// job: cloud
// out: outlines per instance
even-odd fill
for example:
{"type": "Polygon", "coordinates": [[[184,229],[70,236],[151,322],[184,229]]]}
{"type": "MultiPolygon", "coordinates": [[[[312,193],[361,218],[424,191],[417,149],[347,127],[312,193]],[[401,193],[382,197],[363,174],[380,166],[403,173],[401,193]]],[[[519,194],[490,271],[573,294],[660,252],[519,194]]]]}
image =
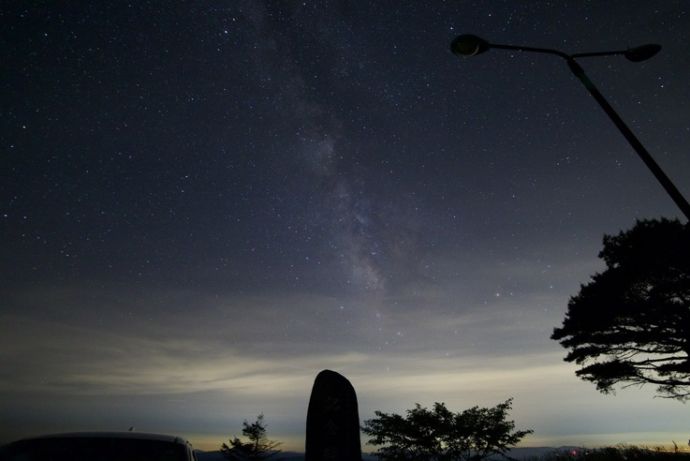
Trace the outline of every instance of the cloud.
{"type": "MultiPolygon", "coordinates": [[[[616,397],[599,395],[591,385],[575,378],[573,365],[562,362],[562,351],[517,350],[503,355],[459,346],[448,355],[424,342],[423,334],[415,339],[422,347],[392,347],[388,350],[361,352],[339,345],[340,352],[326,352],[326,343],[285,356],[278,352],[288,344],[271,337],[273,354],[262,348],[226,344],[218,336],[188,335],[147,336],[146,332],[121,328],[114,331],[4,314],[0,318],[0,390],[6,398],[0,409],[4,421],[31,418],[41,422],[60,421],[60,431],[71,428],[65,415],[78,415],[82,424],[110,429],[134,422],[142,429],[214,434],[221,428],[237,428],[242,420],[264,410],[275,431],[294,441],[302,434],[308,396],[317,371],[327,368],[337,370],[349,378],[357,390],[362,420],[372,417],[375,410],[400,412],[418,402],[426,406],[441,400],[457,411],[475,405],[493,405],[511,396],[515,398],[513,416],[521,427],[533,427],[540,437],[527,443],[573,440],[573,434],[581,434],[580,443],[588,443],[594,427],[606,431],[619,427],[622,432],[637,430],[639,425],[625,423],[664,413],[663,420],[680,421],[687,417],[681,405],[651,399],[652,390],[627,390],[616,397]],[[108,415],[107,421],[95,417],[99,412],[108,415]],[[607,416],[601,416],[601,408],[607,409],[607,416]],[[593,413],[599,415],[596,422],[591,421],[593,413]]],[[[475,312],[458,321],[451,327],[482,325],[490,319],[475,312]]],[[[520,343],[513,343],[513,349],[521,349],[520,343]]]]}
{"type": "Polygon", "coordinates": [[[2,315],[3,324],[11,327],[1,329],[5,344],[0,355],[0,363],[5,371],[0,377],[0,388],[4,391],[41,392],[86,395],[190,393],[217,390],[244,395],[284,394],[297,387],[294,380],[306,370],[312,371],[317,363],[327,361],[336,365],[345,365],[362,360],[362,356],[354,353],[324,356],[317,355],[297,357],[289,361],[279,358],[272,359],[244,354],[240,347],[229,348],[216,340],[188,339],[172,336],[166,339],[152,339],[121,332],[117,333],[2,315]]]}
{"type": "Polygon", "coordinates": [[[287,399],[302,396],[310,389],[313,378],[320,369],[331,368],[345,373],[368,400],[376,400],[381,405],[398,405],[409,400],[429,398],[449,398],[461,392],[466,395],[499,396],[532,386],[530,376],[540,375],[542,386],[548,385],[548,376],[563,376],[572,372],[553,355],[525,356],[518,362],[508,358],[487,359],[479,356],[443,357],[427,352],[391,354],[346,352],[339,354],[323,354],[317,351],[285,359],[246,355],[239,349],[216,348],[221,345],[211,342],[176,339],[154,340],[119,334],[110,334],[45,322],[27,321],[4,317],[3,324],[10,325],[32,339],[28,341],[9,331],[1,332],[11,346],[3,350],[0,361],[3,370],[13,370],[1,376],[0,389],[5,393],[41,394],[84,397],[88,396],[185,395],[214,391],[225,395],[231,400],[287,399]]]}
{"type": "MultiPolygon", "coordinates": [[[[498,296],[488,289],[486,298],[467,297],[450,282],[390,295],[376,291],[346,295],[331,295],[292,291],[288,292],[270,291],[255,294],[219,293],[174,288],[138,290],[124,290],[118,285],[65,285],[59,288],[38,285],[24,292],[17,291],[7,302],[4,314],[18,319],[41,318],[43,322],[91,331],[94,337],[85,339],[97,341],[100,333],[157,341],[177,340],[187,355],[194,357],[219,351],[242,351],[242,355],[257,358],[289,358],[311,355],[315,349],[324,354],[386,352],[391,354],[433,351],[439,354],[456,355],[462,351],[484,357],[529,353],[535,350],[558,350],[558,346],[548,339],[551,329],[561,321],[567,297],[558,293],[533,293],[498,296]],[[563,310],[545,308],[563,305],[563,310]]],[[[365,283],[378,284],[380,275],[363,260],[358,263],[365,283]]],[[[53,335],[48,327],[41,327],[44,331],[33,336],[41,338],[53,335]]],[[[30,331],[33,327],[29,324],[17,330],[30,331]]],[[[473,282],[478,291],[483,282],[473,282]]],[[[26,338],[17,338],[18,343],[27,342],[26,338]]]]}
{"type": "MultiPolygon", "coordinates": [[[[23,309],[10,310],[1,317],[3,346],[0,356],[0,383],[1,389],[65,393],[146,394],[185,393],[218,390],[238,395],[283,394],[302,388],[319,368],[341,368],[367,381],[384,369],[388,371],[377,380],[402,390],[405,383],[417,382],[430,391],[442,391],[432,383],[454,383],[453,376],[469,378],[480,363],[483,376],[492,376],[492,369],[511,369],[507,364],[518,354],[523,365],[531,357],[543,358],[544,344],[549,344],[548,335],[541,335],[533,345],[528,339],[543,326],[523,317],[517,307],[491,306],[484,310],[457,311],[441,304],[414,309],[404,306],[401,298],[354,298],[347,300],[304,294],[265,296],[207,296],[179,291],[150,292],[146,297],[127,300],[116,290],[97,293],[83,287],[62,288],[58,294],[46,288],[39,297],[37,289],[13,301],[23,309]],[[41,321],[37,317],[42,308],[46,314],[41,321]]],[[[559,364],[558,346],[553,343],[548,361],[559,364]]]]}

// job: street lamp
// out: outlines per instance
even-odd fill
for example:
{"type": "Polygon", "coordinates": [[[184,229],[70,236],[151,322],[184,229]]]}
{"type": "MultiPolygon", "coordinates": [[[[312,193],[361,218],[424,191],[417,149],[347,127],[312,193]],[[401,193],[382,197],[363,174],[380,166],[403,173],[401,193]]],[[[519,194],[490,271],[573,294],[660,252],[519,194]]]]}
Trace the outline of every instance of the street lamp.
{"type": "Polygon", "coordinates": [[[576,62],[575,58],[617,55],[622,55],[632,62],[639,62],[649,59],[658,53],[661,48],[659,44],[648,44],[625,50],[615,51],[580,53],[569,55],[559,50],[542,48],[496,44],[491,43],[475,35],[466,34],[456,37],[451,43],[451,50],[454,54],[467,57],[477,55],[485,52],[492,48],[542,53],[555,55],[565,59],[570,69],[599,104],[625,137],[690,222],[690,205],[673,183],[663,171],[650,154],[611,106],[587,76],[581,66],[576,62]]]}

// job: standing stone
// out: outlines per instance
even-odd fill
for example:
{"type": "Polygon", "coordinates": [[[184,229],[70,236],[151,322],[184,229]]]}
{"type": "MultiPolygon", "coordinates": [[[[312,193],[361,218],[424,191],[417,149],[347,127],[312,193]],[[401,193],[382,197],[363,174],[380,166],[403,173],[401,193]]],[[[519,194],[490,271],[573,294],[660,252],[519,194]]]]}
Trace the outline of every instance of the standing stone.
{"type": "Polygon", "coordinates": [[[354,388],[346,378],[339,374],[330,370],[323,370],[317,376],[313,386],[308,409],[306,431],[305,461],[361,461],[360,429],[359,422],[357,400],[354,388]]]}

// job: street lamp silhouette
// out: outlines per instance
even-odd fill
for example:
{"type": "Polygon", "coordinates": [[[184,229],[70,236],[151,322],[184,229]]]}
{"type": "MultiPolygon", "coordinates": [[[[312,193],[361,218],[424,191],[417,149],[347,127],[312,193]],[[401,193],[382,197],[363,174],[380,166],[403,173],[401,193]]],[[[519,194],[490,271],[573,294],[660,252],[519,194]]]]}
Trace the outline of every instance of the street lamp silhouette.
{"type": "Polygon", "coordinates": [[[469,34],[457,36],[451,43],[451,51],[457,55],[469,57],[483,53],[491,49],[502,49],[541,53],[555,55],[565,59],[570,69],[581,82],[602,108],[621,132],[690,222],[690,205],[673,183],[663,171],[650,154],[586,75],[582,67],[576,62],[575,58],[622,55],[632,62],[640,62],[651,58],[660,51],[661,46],[657,44],[648,44],[625,50],[581,53],[570,55],[559,50],[551,49],[499,44],[493,44],[477,36],[469,34]]]}

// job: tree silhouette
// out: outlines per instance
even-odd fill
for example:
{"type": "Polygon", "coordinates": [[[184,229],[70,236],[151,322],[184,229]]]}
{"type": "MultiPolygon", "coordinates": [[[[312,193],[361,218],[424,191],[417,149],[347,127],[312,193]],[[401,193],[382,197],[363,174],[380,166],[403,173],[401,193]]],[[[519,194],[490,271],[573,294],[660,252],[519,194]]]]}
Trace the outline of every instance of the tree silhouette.
{"type": "Polygon", "coordinates": [[[242,442],[239,438],[235,437],[229,440],[230,445],[223,443],[220,450],[223,456],[228,459],[234,461],[261,461],[273,456],[280,452],[277,448],[281,443],[267,439],[266,426],[263,420],[264,415],[260,413],[255,422],[251,423],[245,420],[243,424],[242,434],[248,439],[248,442],[242,442]]]}
{"type": "Polygon", "coordinates": [[[505,453],[525,436],[533,432],[529,430],[512,432],[515,426],[513,421],[505,420],[512,405],[512,398],[504,402],[492,408],[473,407],[458,413],[454,413],[447,409],[444,403],[435,403],[431,410],[416,404],[415,408],[408,410],[406,417],[376,411],[376,418],[366,421],[362,431],[371,437],[367,443],[383,446],[376,453],[381,461],[411,461],[415,460],[454,461],[458,460],[479,461],[493,455],[500,455],[507,457],[505,453]]]}
{"type": "Polygon", "coordinates": [[[551,338],[560,342],[563,347],[570,350],[564,360],[583,366],[575,372],[581,379],[595,383],[598,390],[604,393],[612,392],[616,383],[626,386],[650,384],[657,385],[657,395],[684,401],[690,398],[690,225],[665,219],[638,221],[633,228],[614,236],[604,236],[604,247],[598,256],[606,262],[606,270],[594,275],[591,282],[581,286],[580,292],[570,299],[566,316],[560,328],[555,328],[551,338]]]}

